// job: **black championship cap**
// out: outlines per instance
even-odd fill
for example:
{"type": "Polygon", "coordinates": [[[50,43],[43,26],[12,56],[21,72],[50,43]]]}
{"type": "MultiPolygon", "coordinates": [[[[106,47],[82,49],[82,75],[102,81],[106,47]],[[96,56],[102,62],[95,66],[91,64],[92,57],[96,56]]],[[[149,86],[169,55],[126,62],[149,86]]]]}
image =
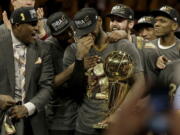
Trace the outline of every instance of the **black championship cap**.
{"type": "Polygon", "coordinates": [[[129,7],[125,5],[121,4],[116,4],[118,5],[113,6],[110,14],[107,15],[107,17],[116,16],[131,20],[134,20],[134,11],[129,7]]]}
{"type": "Polygon", "coordinates": [[[95,28],[97,22],[98,16],[98,15],[95,9],[91,8],[84,8],[82,9],[74,16],[73,23],[74,36],[79,38],[88,34],[89,33],[91,33],[95,28]]]}
{"type": "Polygon", "coordinates": [[[180,18],[179,14],[177,10],[169,6],[164,6],[162,7],[158,10],[152,11],[151,14],[155,17],[160,16],[164,16],[171,19],[172,20],[179,24],[180,24],[180,18]]]}
{"type": "Polygon", "coordinates": [[[136,30],[139,30],[140,28],[147,27],[154,27],[155,20],[154,17],[150,16],[143,16],[143,18],[142,16],[134,26],[133,28],[136,30]]]}
{"type": "Polygon", "coordinates": [[[11,15],[10,20],[12,24],[19,24],[26,23],[37,22],[38,20],[37,14],[35,9],[32,7],[21,7],[23,8],[19,8],[13,11],[13,13],[11,15]]]}
{"type": "Polygon", "coordinates": [[[69,28],[71,24],[71,20],[65,13],[61,12],[57,12],[55,13],[50,16],[49,17],[47,21],[47,25],[48,25],[51,31],[52,35],[56,36],[57,35],[61,34],[62,33],[68,28],[69,28]]]}

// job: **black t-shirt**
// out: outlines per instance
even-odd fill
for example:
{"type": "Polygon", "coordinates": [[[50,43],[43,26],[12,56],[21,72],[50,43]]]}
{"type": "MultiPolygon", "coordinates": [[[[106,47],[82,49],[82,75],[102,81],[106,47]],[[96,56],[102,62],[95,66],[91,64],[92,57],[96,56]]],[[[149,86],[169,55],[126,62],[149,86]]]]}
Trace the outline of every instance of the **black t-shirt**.
{"type": "MultiPolygon", "coordinates": [[[[49,129],[54,130],[74,130],[75,126],[75,123],[77,116],[78,105],[72,96],[71,90],[69,87],[67,82],[62,85],[56,88],[54,88],[49,104],[47,106],[47,116],[49,125],[49,129]]],[[[63,70],[63,57],[65,49],[61,47],[61,46],[58,41],[54,38],[50,38],[45,41],[50,45],[51,49],[52,60],[54,69],[55,75],[62,72],[63,70]]]]}

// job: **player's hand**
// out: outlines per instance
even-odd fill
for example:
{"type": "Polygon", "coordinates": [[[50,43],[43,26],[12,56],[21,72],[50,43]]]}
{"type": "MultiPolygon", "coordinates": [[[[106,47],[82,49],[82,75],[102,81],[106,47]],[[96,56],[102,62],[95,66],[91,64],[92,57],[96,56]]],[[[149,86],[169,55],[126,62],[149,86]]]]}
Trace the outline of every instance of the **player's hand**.
{"type": "Polygon", "coordinates": [[[3,21],[6,27],[10,30],[12,29],[12,26],[10,20],[8,19],[7,12],[5,11],[2,13],[3,21]]]}
{"type": "Polygon", "coordinates": [[[87,71],[88,69],[93,67],[96,66],[99,61],[100,63],[100,57],[96,56],[92,56],[88,57],[85,57],[84,60],[84,66],[87,71]]]}
{"type": "Polygon", "coordinates": [[[112,43],[113,42],[117,42],[119,40],[123,39],[127,39],[128,37],[128,35],[126,31],[122,30],[115,30],[111,32],[108,32],[107,36],[108,34],[108,39],[107,40],[112,43]]]}
{"type": "Polygon", "coordinates": [[[43,8],[38,8],[36,12],[37,12],[38,20],[37,26],[38,28],[38,34],[39,38],[41,38],[45,36],[47,34],[45,28],[45,21],[43,20],[44,16],[44,12],[43,8]]]}
{"type": "Polygon", "coordinates": [[[28,116],[28,111],[26,107],[22,105],[17,105],[13,107],[12,107],[10,111],[10,117],[13,119],[20,119],[28,116]]]}
{"type": "Polygon", "coordinates": [[[157,61],[156,62],[156,67],[160,69],[164,69],[165,68],[168,61],[168,58],[163,55],[163,56],[158,57],[157,61]]]}
{"type": "Polygon", "coordinates": [[[7,109],[9,107],[14,106],[12,105],[16,104],[16,102],[11,96],[7,95],[0,95],[0,109],[3,110],[7,109]]]}
{"type": "Polygon", "coordinates": [[[76,58],[80,60],[84,59],[84,58],[88,53],[90,49],[94,44],[94,40],[91,34],[88,35],[77,40],[76,41],[77,45],[77,49],[76,58]]]}

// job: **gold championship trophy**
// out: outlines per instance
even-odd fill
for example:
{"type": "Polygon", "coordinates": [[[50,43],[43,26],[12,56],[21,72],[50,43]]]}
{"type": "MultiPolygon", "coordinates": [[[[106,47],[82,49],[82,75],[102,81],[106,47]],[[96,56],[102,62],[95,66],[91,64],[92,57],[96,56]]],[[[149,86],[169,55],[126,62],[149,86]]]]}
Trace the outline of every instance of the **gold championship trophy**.
{"type": "Polygon", "coordinates": [[[108,119],[119,107],[125,98],[129,90],[129,86],[132,75],[134,71],[134,68],[135,64],[130,56],[125,52],[120,51],[117,51],[113,52],[107,56],[104,63],[98,64],[98,65],[94,67],[93,71],[97,73],[95,74],[105,74],[106,77],[101,78],[99,81],[99,85],[101,86],[102,90],[102,92],[95,94],[100,98],[106,98],[108,101],[108,108],[109,110],[106,117],[103,121],[93,125],[93,128],[99,129],[103,129],[107,127],[108,127],[108,119]]]}

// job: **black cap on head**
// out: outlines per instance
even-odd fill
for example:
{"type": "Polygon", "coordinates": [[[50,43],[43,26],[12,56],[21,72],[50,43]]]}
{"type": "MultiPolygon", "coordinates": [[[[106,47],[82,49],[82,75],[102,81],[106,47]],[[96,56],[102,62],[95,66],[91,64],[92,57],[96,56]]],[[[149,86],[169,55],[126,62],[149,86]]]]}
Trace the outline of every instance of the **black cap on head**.
{"type": "Polygon", "coordinates": [[[125,5],[121,4],[116,4],[118,5],[113,6],[110,14],[107,15],[107,17],[117,16],[120,17],[131,20],[134,20],[134,11],[129,7],[125,5]]]}
{"type": "Polygon", "coordinates": [[[10,20],[12,24],[19,24],[26,23],[37,22],[38,20],[37,14],[35,9],[32,7],[21,7],[23,8],[19,8],[13,11],[13,13],[11,15],[10,20]]]}
{"type": "Polygon", "coordinates": [[[81,9],[74,17],[73,22],[74,35],[77,37],[81,37],[87,35],[87,34],[92,32],[95,28],[97,22],[98,16],[98,15],[95,9],[91,8],[85,8],[81,9]]]}
{"type": "Polygon", "coordinates": [[[143,18],[142,16],[134,26],[134,29],[137,30],[138,30],[143,27],[154,27],[155,19],[151,16],[143,16],[143,18]]]}
{"type": "Polygon", "coordinates": [[[164,16],[171,19],[172,20],[179,24],[180,24],[180,18],[179,14],[177,10],[169,6],[164,6],[162,7],[158,10],[152,11],[151,14],[155,17],[160,16],[164,16]]]}
{"type": "Polygon", "coordinates": [[[61,12],[57,12],[55,13],[50,16],[49,17],[47,21],[47,25],[48,25],[51,31],[52,35],[53,35],[55,36],[60,34],[64,32],[65,30],[69,28],[71,24],[71,20],[65,13],[61,12]]]}

